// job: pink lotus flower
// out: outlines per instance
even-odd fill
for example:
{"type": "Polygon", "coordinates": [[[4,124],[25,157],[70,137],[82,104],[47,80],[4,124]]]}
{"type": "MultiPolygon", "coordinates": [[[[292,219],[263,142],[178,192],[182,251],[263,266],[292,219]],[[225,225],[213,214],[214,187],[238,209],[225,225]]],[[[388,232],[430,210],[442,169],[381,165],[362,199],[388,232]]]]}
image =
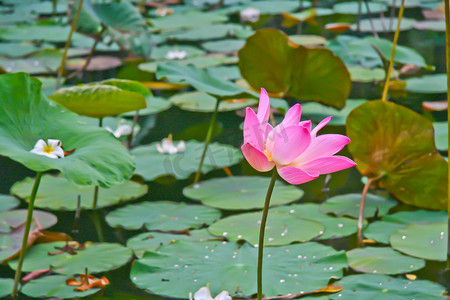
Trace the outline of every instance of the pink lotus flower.
{"type": "Polygon", "coordinates": [[[325,126],[332,118],[327,117],[311,130],[311,121],[300,122],[301,114],[301,105],[297,104],[290,108],[282,122],[274,128],[268,123],[270,108],[268,93],[262,87],[257,115],[249,106],[246,110],[244,125],[244,143],[241,149],[245,158],[253,168],[261,172],[266,172],[276,167],[280,176],[291,184],[301,184],[315,179],[320,175],[335,172],[355,166],[357,164],[347,157],[333,155],[341,150],[350,142],[349,138],[343,135],[335,134],[327,134],[316,136],[319,130],[325,126]]]}

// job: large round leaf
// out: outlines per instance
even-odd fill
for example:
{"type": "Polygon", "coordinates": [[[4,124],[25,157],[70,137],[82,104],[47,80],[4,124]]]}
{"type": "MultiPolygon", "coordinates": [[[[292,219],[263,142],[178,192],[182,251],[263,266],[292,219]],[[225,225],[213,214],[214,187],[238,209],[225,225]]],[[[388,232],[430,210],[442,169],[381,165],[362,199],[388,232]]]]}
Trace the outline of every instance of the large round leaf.
{"type": "Polygon", "coordinates": [[[441,223],[419,224],[411,224],[391,235],[390,241],[393,248],[409,255],[426,259],[445,261],[447,257],[448,226],[447,222],[439,222],[441,223]]]}
{"type": "Polygon", "coordinates": [[[19,200],[13,196],[9,195],[1,195],[0,193],[0,212],[2,211],[6,211],[14,208],[19,205],[19,200]]]}
{"type": "Polygon", "coordinates": [[[132,237],[127,242],[127,247],[131,248],[136,256],[141,259],[146,251],[156,251],[160,246],[167,245],[179,240],[187,240],[193,242],[201,242],[211,240],[218,240],[217,236],[213,236],[206,228],[204,229],[194,230],[190,230],[188,234],[174,234],[170,233],[150,232],[145,232],[132,237]]]}
{"type": "MultiPolygon", "coordinates": [[[[186,197],[201,201],[203,204],[222,209],[237,210],[241,210],[259,208],[263,208],[266,194],[270,179],[265,177],[249,176],[250,177],[240,176],[235,176],[224,178],[217,178],[201,182],[196,186],[187,187],[182,191],[186,197]]],[[[279,205],[288,203],[300,199],[303,195],[303,191],[293,186],[284,184],[278,181],[275,185],[271,200],[271,205],[279,205]]]]}
{"type": "Polygon", "coordinates": [[[112,116],[132,111],[141,109],[146,107],[145,97],[143,96],[141,91],[146,91],[151,94],[142,84],[136,82],[116,79],[113,81],[102,82],[90,85],[86,85],[60,89],[53,93],[50,98],[70,110],[79,114],[92,117],[101,117],[112,116]]]}
{"type": "MultiPolygon", "coordinates": [[[[92,208],[92,204],[94,192],[94,186],[85,186],[77,185],[60,176],[58,177],[47,175],[43,175],[36,197],[35,206],[57,210],[76,210],[78,195],[81,198],[80,207],[87,209],[92,208]]],[[[147,186],[131,181],[126,181],[120,184],[107,188],[99,188],[97,207],[104,207],[114,205],[122,201],[133,200],[147,193],[147,186]]],[[[34,181],[32,178],[26,178],[24,181],[15,183],[10,191],[14,194],[24,199],[29,200],[34,181]]]]}
{"type": "Polygon", "coordinates": [[[446,74],[432,74],[430,75],[425,75],[421,77],[416,77],[410,78],[405,81],[406,83],[405,91],[417,93],[428,94],[435,94],[446,93],[447,89],[447,79],[446,74]]]}
{"type": "Polygon", "coordinates": [[[425,265],[425,260],[414,258],[403,255],[389,247],[367,247],[365,248],[357,248],[347,252],[347,256],[350,267],[357,271],[367,273],[390,274],[395,274],[411,272],[423,268],[425,265]]]}
{"type": "Polygon", "coordinates": [[[129,205],[115,210],[107,215],[106,220],[111,227],[119,227],[127,229],[139,229],[145,226],[149,230],[161,230],[165,231],[176,230],[182,230],[201,227],[204,224],[209,224],[220,218],[220,212],[215,209],[199,205],[186,205],[185,203],[165,202],[145,202],[137,204],[129,205]]]}
{"type": "Polygon", "coordinates": [[[448,122],[434,122],[433,125],[435,132],[435,138],[436,148],[440,151],[446,151],[448,148],[448,122]]]}
{"type": "MultiPolygon", "coordinates": [[[[160,176],[169,175],[176,177],[178,179],[186,179],[191,174],[197,171],[202,151],[205,144],[192,140],[185,143],[186,147],[184,152],[180,152],[175,154],[163,154],[158,152],[156,148],[157,142],[148,145],[136,147],[130,151],[136,162],[136,169],[135,173],[143,177],[145,180],[150,181],[160,176]]],[[[217,143],[211,143],[208,147],[202,169],[206,173],[213,169],[227,167],[238,163],[242,158],[241,151],[229,145],[225,145],[217,143]]],[[[179,141],[174,141],[174,145],[178,145],[179,141]]]]}
{"type": "Polygon", "coordinates": [[[13,288],[14,280],[11,278],[0,278],[0,297],[5,297],[10,294],[13,288]]]}
{"type": "MultiPolygon", "coordinates": [[[[214,97],[206,93],[202,92],[189,92],[177,94],[170,98],[170,102],[184,110],[198,112],[214,112],[216,104],[218,100],[214,97]]],[[[231,111],[240,109],[257,104],[256,99],[232,99],[228,100],[224,100],[219,103],[219,111],[231,111]]]]}
{"type": "MultiPolygon", "coordinates": [[[[42,298],[75,299],[88,296],[97,293],[101,288],[92,288],[85,291],[73,291],[77,286],[70,286],[66,284],[66,280],[74,276],[55,275],[51,275],[36,279],[29,282],[22,288],[21,293],[34,298],[42,298]]],[[[81,281],[78,277],[77,280],[81,281]]]]}
{"type": "MultiPolygon", "coordinates": [[[[77,274],[85,274],[85,268],[88,268],[89,273],[96,273],[108,271],[120,267],[129,261],[132,255],[131,250],[119,244],[111,243],[98,243],[100,244],[86,243],[85,249],[75,250],[77,254],[73,255],[66,252],[54,255],[49,255],[49,253],[59,252],[56,247],[63,247],[66,242],[54,242],[52,243],[38,244],[28,249],[23,264],[22,271],[27,272],[48,268],[52,265],[52,270],[57,273],[66,275],[77,274]]],[[[9,266],[14,270],[17,268],[18,258],[9,262],[9,266]]]]}
{"type": "MultiPolygon", "coordinates": [[[[298,217],[274,211],[269,213],[266,227],[265,228],[265,235],[264,246],[276,246],[287,245],[296,242],[306,242],[322,234],[325,228],[321,223],[314,221],[297,218],[298,217]]],[[[262,212],[254,212],[235,215],[222,219],[211,225],[208,229],[211,233],[217,236],[222,236],[232,241],[246,240],[253,245],[258,246],[262,212]]]]}
{"type": "Polygon", "coordinates": [[[347,118],[347,135],[352,141],[349,145],[349,149],[353,155],[359,171],[364,175],[370,177],[383,176],[377,182],[379,186],[387,190],[403,202],[421,207],[433,209],[445,209],[447,205],[447,175],[448,163],[438,154],[434,144],[434,136],[432,123],[424,117],[405,107],[386,101],[371,101],[355,108],[347,118]]]}
{"type": "Polygon", "coordinates": [[[102,129],[86,124],[75,114],[67,111],[57,104],[50,101],[40,93],[40,82],[23,73],[0,75],[0,155],[7,156],[16,161],[35,171],[60,170],[70,181],[84,185],[89,184],[93,185],[110,186],[124,181],[133,175],[134,164],[125,147],[108,132],[102,129]],[[56,139],[61,140],[65,150],[75,150],[72,154],[60,159],[54,159],[39,155],[30,152],[39,139],[56,139]]]}
{"type": "Polygon", "coordinates": [[[261,29],[248,39],[245,45],[239,52],[239,65],[243,78],[247,80],[250,85],[255,88],[265,87],[269,93],[281,93],[285,96],[292,97],[298,100],[314,101],[338,108],[344,107],[351,85],[350,76],[343,62],[328,49],[320,48],[308,48],[292,43],[283,32],[273,29],[261,29]]]}
{"type": "Polygon", "coordinates": [[[423,280],[410,281],[402,278],[396,278],[384,275],[366,274],[361,275],[354,275],[346,276],[335,284],[343,287],[343,291],[335,294],[331,294],[329,298],[338,300],[343,299],[374,300],[372,299],[383,300],[409,300],[414,299],[419,300],[443,300],[447,298],[443,294],[445,290],[442,286],[432,282],[423,280]]]}
{"type": "Polygon", "coordinates": [[[271,209],[271,211],[277,212],[281,212],[289,214],[299,218],[316,221],[324,225],[325,229],[322,235],[320,235],[319,239],[323,240],[331,238],[339,238],[343,237],[348,236],[357,232],[357,222],[356,220],[344,217],[334,217],[320,212],[318,204],[309,203],[305,204],[295,204],[288,206],[282,206],[271,209]]]}
{"type": "MultiPolygon", "coordinates": [[[[361,194],[345,194],[336,196],[330,198],[320,206],[319,210],[324,213],[332,213],[338,216],[342,216],[346,215],[354,218],[358,218],[359,214],[360,205],[361,199],[361,194]]],[[[364,212],[364,217],[373,217],[376,212],[378,216],[380,216],[388,213],[389,209],[395,206],[396,202],[388,198],[376,195],[371,194],[367,194],[364,212]]]]}
{"type": "MultiPolygon", "coordinates": [[[[140,288],[149,290],[153,293],[174,297],[183,298],[209,283],[212,295],[216,295],[223,290],[229,291],[231,295],[244,295],[249,296],[256,293],[256,273],[257,249],[247,244],[240,245],[233,242],[196,242],[178,241],[170,245],[159,248],[157,253],[153,252],[147,252],[142,259],[137,260],[133,265],[130,276],[132,281],[140,288]]],[[[326,286],[331,278],[338,278],[342,276],[342,268],[347,266],[344,252],[338,252],[330,247],[315,243],[305,243],[279,247],[269,247],[264,249],[263,282],[263,292],[265,296],[285,295],[289,293],[295,293],[313,291],[326,286]]]]}

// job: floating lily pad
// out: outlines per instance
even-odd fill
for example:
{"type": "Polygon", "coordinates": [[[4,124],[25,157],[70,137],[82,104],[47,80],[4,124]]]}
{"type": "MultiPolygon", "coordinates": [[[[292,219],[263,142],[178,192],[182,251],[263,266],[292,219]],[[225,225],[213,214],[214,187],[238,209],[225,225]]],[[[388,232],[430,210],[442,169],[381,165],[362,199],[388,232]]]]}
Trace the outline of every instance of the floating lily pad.
{"type": "MultiPolygon", "coordinates": [[[[63,247],[66,242],[54,242],[52,243],[38,244],[28,249],[24,261],[22,271],[27,272],[48,268],[52,265],[52,270],[57,273],[66,275],[77,274],[85,274],[85,268],[88,268],[89,273],[96,273],[108,271],[119,267],[128,262],[131,258],[132,254],[131,250],[119,244],[111,243],[86,243],[85,249],[80,250],[76,250],[77,254],[73,255],[66,252],[56,255],[49,255],[48,252],[58,252],[57,247],[63,247]]],[[[8,262],[9,266],[14,270],[17,268],[18,258],[8,262]]]]}
{"type": "MultiPolygon", "coordinates": [[[[20,226],[26,222],[27,214],[27,209],[17,209],[19,210],[6,211],[0,212],[0,233],[6,233],[11,232],[14,228],[20,226]]],[[[57,223],[57,217],[51,213],[43,211],[37,210],[33,210],[33,218],[38,219],[40,224],[43,229],[49,228],[57,223]]]]}
{"type": "MultiPolygon", "coordinates": [[[[184,110],[198,112],[214,112],[216,104],[218,100],[214,97],[206,93],[202,92],[187,92],[183,93],[177,94],[170,98],[170,102],[184,110]]],[[[231,111],[241,109],[250,106],[252,106],[258,103],[256,99],[231,99],[221,101],[219,105],[219,111],[231,111]]]]}
{"type": "MultiPolygon", "coordinates": [[[[361,194],[346,194],[335,196],[330,198],[320,206],[319,210],[323,213],[332,213],[338,216],[342,216],[346,215],[354,218],[358,218],[359,214],[360,204],[361,198],[361,194]]],[[[384,197],[371,194],[367,194],[366,199],[364,214],[365,217],[368,218],[375,216],[376,211],[378,216],[381,216],[387,214],[389,210],[397,204],[394,200],[384,197]]]]}
{"type": "Polygon", "coordinates": [[[447,89],[447,83],[446,74],[433,74],[429,75],[425,75],[421,77],[416,77],[410,78],[405,80],[406,84],[405,91],[417,93],[432,94],[446,93],[447,89]]]}
{"type": "Polygon", "coordinates": [[[447,174],[448,164],[437,152],[434,142],[433,125],[428,119],[405,107],[391,102],[378,100],[365,103],[354,109],[347,118],[347,135],[352,141],[349,145],[349,149],[353,156],[359,171],[365,176],[373,178],[383,176],[374,183],[392,194],[402,202],[424,208],[435,209],[447,209],[447,189],[448,181],[447,174]]]}
{"type": "Polygon", "coordinates": [[[200,227],[204,224],[210,224],[220,218],[220,211],[215,209],[199,205],[188,205],[184,203],[166,202],[143,202],[143,203],[128,205],[111,212],[107,215],[106,220],[109,225],[113,227],[119,227],[133,230],[145,227],[149,230],[160,230],[164,231],[179,230],[183,230],[200,227]]]}
{"type": "MultiPolygon", "coordinates": [[[[398,20],[397,18],[384,17],[383,19],[378,18],[364,19],[360,21],[360,28],[361,32],[373,32],[373,28],[377,32],[395,32],[397,26],[398,20]]],[[[402,18],[400,26],[400,31],[404,31],[412,29],[417,20],[409,18],[402,18]]],[[[356,24],[351,25],[352,30],[357,30],[356,24]]]]}
{"type": "MultiPolygon", "coordinates": [[[[61,176],[57,177],[49,175],[44,175],[41,180],[40,186],[35,199],[35,206],[57,210],[76,210],[78,195],[81,197],[80,207],[87,209],[92,208],[92,204],[94,192],[94,186],[81,185],[77,185],[69,181],[65,178],[61,176]]],[[[99,188],[97,207],[105,207],[117,204],[123,201],[129,201],[140,197],[146,194],[147,190],[147,186],[131,181],[127,181],[109,188],[99,188]]],[[[15,183],[11,189],[11,192],[21,198],[29,200],[34,181],[34,179],[28,177],[21,182],[15,183]]]]}
{"type": "Polygon", "coordinates": [[[440,151],[446,151],[448,148],[448,122],[434,122],[433,125],[435,132],[435,138],[436,148],[440,151]]]}
{"type": "MultiPolygon", "coordinates": [[[[164,111],[168,109],[172,106],[171,102],[161,97],[149,97],[146,101],[146,105],[147,107],[138,111],[138,115],[141,116],[145,116],[151,114],[156,114],[164,111]]],[[[121,115],[124,116],[129,117],[133,117],[136,113],[134,110],[133,112],[129,112],[121,115]]]]}
{"type": "Polygon", "coordinates": [[[404,224],[400,224],[382,221],[375,221],[377,222],[370,223],[366,229],[364,231],[364,236],[369,239],[375,240],[376,242],[386,244],[390,244],[389,239],[392,234],[398,230],[404,228],[405,226],[404,224]]]}
{"type": "Polygon", "coordinates": [[[214,76],[219,77],[225,80],[237,80],[241,78],[241,76],[240,71],[238,67],[234,65],[230,66],[220,66],[210,67],[207,69],[209,73],[213,75],[214,76]]]}
{"type": "Polygon", "coordinates": [[[238,98],[258,98],[259,96],[255,93],[244,89],[231,82],[223,80],[219,77],[213,76],[206,71],[197,69],[192,66],[181,66],[171,63],[172,64],[159,65],[158,70],[156,75],[158,79],[166,78],[171,82],[180,84],[187,83],[191,85],[199,91],[205,92],[216,97],[229,99],[238,98]]]}
{"type": "MultiPolygon", "coordinates": [[[[197,171],[202,152],[205,144],[192,140],[185,143],[186,147],[185,151],[174,154],[165,154],[159,153],[156,149],[157,142],[143,146],[139,146],[131,150],[131,154],[134,158],[136,162],[136,169],[135,173],[143,177],[145,180],[150,181],[158,177],[168,175],[176,177],[178,179],[186,179],[191,174],[197,171]]],[[[225,145],[217,143],[211,143],[208,147],[202,169],[202,172],[206,173],[216,168],[228,167],[237,163],[242,159],[242,154],[239,150],[229,145],[225,145]]],[[[174,141],[174,145],[178,145],[178,141],[174,141]]]]}
{"type": "Polygon", "coordinates": [[[160,246],[167,245],[179,240],[185,240],[193,242],[201,242],[211,240],[217,240],[218,238],[210,233],[207,229],[200,229],[198,230],[190,230],[188,234],[176,234],[153,232],[145,232],[137,235],[131,238],[127,242],[127,247],[131,248],[134,252],[134,253],[138,258],[142,258],[145,252],[150,251],[156,251],[160,246]]]}
{"type": "Polygon", "coordinates": [[[363,3],[359,3],[356,1],[351,1],[349,2],[339,3],[333,6],[333,10],[337,13],[343,14],[358,15],[359,13],[359,5],[361,5],[361,14],[365,15],[370,13],[371,14],[376,14],[383,13],[387,11],[387,6],[383,3],[371,2],[363,3]],[[367,6],[369,6],[369,10],[367,10],[367,6]]]}
{"type": "Polygon", "coordinates": [[[230,39],[222,39],[224,40],[206,42],[201,45],[203,48],[210,52],[234,52],[238,51],[244,46],[245,42],[245,40],[230,39]]]}
{"type": "Polygon", "coordinates": [[[157,72],[158,66],[168,63],[174,64],[182,66],[192,65],[197,68],[204,69],[210,67],[218,66],[226,62],[226,58],[223,56],[197,56],[189,58],[176,60],[166,60],[154,61],[143,63],[138,66],[139,70],[145,71],[146,72],[153,73],[157,72]]]}
{"type": "Polygon", "coordinates": [[[131,177],[134,169],[134,164],[126,148],[109,133],[102,129],[84,123],[80,120],[79,116],[64,109],[59,105],[47,99],[40,91],[41,85],[39,81],[23,73],[0,75],[0,98],[2,102],[0,109],[0,155],[8,157],[35,171],[44,171],[55,169],[62,171],[65,177],[76,184],[108,186],[120,183],[131,177]],[[39,139],[59,139],[66,151],[76,149],[72,154],[61,159],[54,159],[39,155],[30,152],[39,139]]]}
{"type": "Polygon", "coordinates": [[[434,260],[445,261],[447,257],[448,226],[447,222],[439,222],[441,223],[418,224],[411,224],[391,235],[390,240],[392,247],[397,250],[409,255],[430,260],[434,260]]]}
{"type": "Polygon", "coordinates": [[[291,41],[297,44],[305,46],[321,46],[325,44],[327,40],[324,37],[316,35],[290,35],[289,38],[291,41]]]}
{"type": "Polygon", "coordinates": [[[92,288],[82,292],[73,290],[77,287],[75,286],[69,286],[66,284],[66,280],[74,276],[55,275],[51,275],[36,279],[29,282],[22,288],[21,293],[22,293],[30,297],[39,298],[53,298],[72,299],[84,297],[94,294],[100,291],[100,288],[92,288]]]}
{"type": "Polygon", "coordinates": [[[7,211],[16,207],[20,204],[19,200],[13,196],[9,195],[1,195],[0,193],[0,212],[3,211],[7,211]]]}
{"type": "Polygon", "coordinates": [[[401,278],[396,278],[385,275],[364,274],[362,275],[353,275],[347,276],[334,284],[344,287],[342,292],[329,295],[330,299],[347,299],[370,300],[374,299],[381,300],[389,300],[393,299],[398,300],[409,300],[413,299],[428,300],[442,300],[446,299],[446,296],[442,296],[445,290],[442,286],[432,282],[424,280],[418,280],[412,281],[401,278]]]}
{"type": "Polygon", "coordinates": [[[185,52],[186,56],[186,57],[190,57],[202,55],[206,52],[196,47],[187,45],[174,45],[176,46],[167,45],[158,47],[154,48],[151,54],[151,58],[154,60],[162,60],[166,59],[167,54],[171,51],[185,52]]]}
{"type": "Polygon", "coordinates": [[[191,29],[165,33],[160,34],[169,40],[190,41],[204,41],[212,39],[218,39],[227,37],[246,38],[254,32],[250,29],[242,26],[238,24],[228,24],[214,24],[199,26],[191,29]]]}
{"type": "Polygon", "coordinates": [[[0,57],[0,66],[4,68],[6,71],[11,73],[16,72],[27,72],[31,74],[35,74],[42,73],[42,74],[55,72],[59,68],[62,59],[63,53],[58,50],[45,49],[34,53],[25,58],[14,59],[8,58],[4,58],[0,57]]]}
{"type": "MultiPolygon", "coordinates": [[[[20,42],[25,41],[41,41],[58,43],[62,43],[66,41],[70,30],[70,26],[50,25],[22,25],[20,26],[11,26],[4,28],[0,29],[0,39],[4,40],[20,42]]],[[[75,40],[83,36],[76,32],[74,32],[71,40],[75,40]]],[[[3,15],[2,20],[3,22],[3,15]]]]}
{"type": "Polygon", "coordinates": [[[350,91],[351,83],[350,76],[343,62],[329,50],[324,48],[308,48],[292,43],[284,33],[275,29],[261,29],[249,38],[244,46],[239,52],[239,66],[243,78],[255,89],[263,87],[270,93],[281,93],[285,96],[294,98],[298,100],[319,102],[329,106],[340,108],[345,107],[345,101],[350,91]]]}
{"type": "Polygon", "coordinates": [[[14,282],[14,280],[10,278],[0,278],[0,297],[5,297],[10,294],[13,288],[14,282]]]}
{"type": "MultiPolygon", "coordinates": [[[[232,242],[196,242],[178,241],[170,245],[159,248],[158,253],[147,252],[142,259],[136,260],[132,268],[130,278],[138,287],[155,293],[173,297],[183,298],[209,283],[212,295],[216,295],[223,290],[229,291],[231,295],[244,295],[249,296],[256,293],[256,271],[257,249],[247,244],[242,245],[232,242]]],[[[347,266],[345,254],[337,251],[330,247],[311,242],[280,247],[268,247],[264,249],[263,282],[263,292],[265,296],[285,295],[289,293],[295,293],[313,291],[326,286],[331,278],[338,278],[342,276],[342,268],[347,266]]]]}
{"type": "Polygon", "coordinates": [[[195,10],[189,10],[182,13],[174,13],[174,14],[162,17],[149,19],[153,28],[161,30],[177,29],[182,28],[189,28],[215,23],[219,23],[227,21],[229,19],[224,15],[213,12],[203,12],[195,10]]]}
{"type": "Polygon", "coordinates": [[[379,68],[372,69],[360,66],[351,66],[347,68],[350,73],[351,78],[352,82],[360,82],[364,83],[375,82],[379,82],[384,80],[386,75],[385,76],[385,72],[383,69],[379,68]]]}
{"type": "Polygon", "coordinates": [[[389,247],[368,247],[364,248],[357,248],[347,252],[347,256],[350,267],[357,271],[365,273],[392,274],[406,273],[421,269],[425,266],[425,261],[421,259],[413,258],[402,254],[389,247]]]}
{"type": "MultiPolygon", "coordinates": [[[[263,208],[266,194],[270,179],[265,177],[249,176],[232,176],[234,177],[216,178],[200,182],[198,186],[192,186],[184,188],[183,193],[186,197],[201,201],[203,204],[221,209],[236,210],[245,210],[259,208],[263,208]]],[[[271,205],[279,205],[289,203],[299,199],[303,196],[303,191],[296,187],[291,185],[286,185],[281,182],[277,181],[271,199],[271,205]]]]}
{"type": "MultiPolygon", "coordinates": [[[[261,14],[276,15],[286,11],[289,12],[297,10],[299,7],[299,3],[296,3],[296,1],[282,0],[278,0],[274,6],[272,1],[266,0],[260,1],[253,1],[247,4],[244,4],[243,9],[249,7],[254,8],[259,10],[261,14]]],[[[304,8],[311,7],[311,2],[309,1],[302,1],[304,8]]]]}
{"type": "Polygon", "coordinates": [[[346,119],[349,113],[355,108],[364,103],[368,101],[364,99],[347,99],[345,107],[343,109],[339,110],[332,107],[329,107],[319,103],[306,103],[302,104],[302,114],[313,121],[318,123],[328,116],[332,116],[331,121],[327,124],[337,126],[341,126],[345,125],[346,119]]]}
{"type": "MultiPolygon", "coordinates": [[[[274,212],[269,213],[266,227],[265,228],[265,237],[264,246],[276,246],[287,245],[296,242],[306,242],[322,234],[325,228],[321,223],[314,221],[298,218],[292,215],[288,215],[284,213],[274,212]]],[[[211,225],[208,229],[213,235],[224,237],[232,241],[245,240],[254,246],[258,245],[261,222],[262,212],[254,212],[235,215],[224,218],[211,225]]]]}
{"type": "Polygon", "coordinates": [[[283,206],[272,208],[271,211],[287,213],[298,218],[316,221],[320,223],[325,226],[324,233],[317,238],[324,240],[332,238],[339,238],[343,237],[348,236],[357,232],[357,221],[353,219],[342,217],[333,217],[320,212],[318,204],[306,203],[308,204],[295,204],[287,206],[283,206]]]}
{"type": "Polygon", "coordinates": [[[37,46],[32,43],[0,43],[0,55],[3,55],[11,57],[21,57],[30,54],[39,50],[41,50],[41,47],[37,46]]]}

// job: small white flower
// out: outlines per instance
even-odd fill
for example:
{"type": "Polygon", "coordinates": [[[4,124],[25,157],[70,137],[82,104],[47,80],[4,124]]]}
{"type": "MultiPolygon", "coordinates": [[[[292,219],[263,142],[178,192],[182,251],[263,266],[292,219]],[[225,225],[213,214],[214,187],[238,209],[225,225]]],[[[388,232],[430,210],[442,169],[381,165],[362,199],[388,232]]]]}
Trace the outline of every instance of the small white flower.
{"type": "Polygon", "coordinates": [[[172,9],[165,7],[160,7],[156,9],[156,15],[161,17],[172,14],[173,13],[173,9],[172,9]]]}
{"type": "Polygon", "coordinates": [[[260,10],[255,8],[250,7],[240,12],[240,18],[242,23],[248,21],[252,23],[254,23],[258,21],[260,16],[260,10]]]}
{"type": "Polygon", "coordinates": [[[167,138],[162,139],[161,143],[157,143],[156,148],[159,153],[170,154],[174,154],[178,153],[186,151],[185,150],[185,143],[184,141],[180,141],[177,146],[175,146],[172,139],[172,135],[168,135],[170,136],[167,138]]]}
{"type": "MultiPolygon", "coordinates": [[[[114,130],[108,126],[105,127],[105,129],[113,134],[116,138],[120,138],[122,136],[127,136],[131,134],[132,132],[132,127],[129,123],[128,125],[127,122],[125,119],[120,119],[116,130],[114,130]]],[[[135,127],[134,131],[135,135],[136,133],[139,129],[136,127],[135,127]]]]}
{"type": "Polygon", "coordinates": [[[179,59],[183,59],[187,57],[187,52],[183,50],[181,51],[180,51],[177,49],[173,50],[169,50],[166,55],[165,58],[170,60],[179,59]]]}
{"type": "Polygon", "coordinates": [[[60,140],[50,139],[47,140],[47,144],[43,139],[40,139],[35,145],[33,149],[29,152],[34,153],[39,155],[43,155],[53,159],[64,158],[64,151],[61,146],[62,146],[62,144],[60,140]]]}
{"type": "Polygon", "coordinates": [[[189,299],[192,300],[232,300],[232,298],[229,294],[228,291],[223,291],[214,298],[212,298],[209,288],[209,286],[208,286],[200,288],[196,293],[195,292],[193,299],[192,297],[192,293],[189,294],[189,299]]]}

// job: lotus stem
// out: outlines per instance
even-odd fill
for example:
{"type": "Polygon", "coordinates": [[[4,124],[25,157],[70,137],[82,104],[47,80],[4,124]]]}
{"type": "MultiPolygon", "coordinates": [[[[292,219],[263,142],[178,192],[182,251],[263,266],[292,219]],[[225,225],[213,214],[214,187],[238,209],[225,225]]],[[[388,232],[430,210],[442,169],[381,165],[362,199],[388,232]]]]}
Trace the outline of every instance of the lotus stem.
{"type": "MultiPolygon", "coordinates": [[[[99,187],[97,184],[94,188],[93,204],[92,208],[95,209],[96,209],[98,201],[99,187]]],[[[103,118],[101,116],[99,119],[99,125],[97,126],[102,127],[103,122],[103,118]]]]}
{"type": "Polygon", "coordinates": [[[389,87],[390,79],[394,62],[395,51],[400,31],[400,27],[404,9],[405,0],[402,0],[400,10],[399,10],[397,26],[396,31],[394,37],[393,44],[390,61],[387,74],[382,96],[381,100],[386,102],[387,98],[387,95],[389,87]]]}
{"type": "MultiPolygon", "coordinates": [[[[450,5],[449,0],[445,0],[445,11],[446,33],[446,62],[447,84],[447,100],[449,104],[450,102],[450,45],[450,5]]],[[[448,238],[447,253],[447,266],[446,264],[447,269],[450,269],[450,238],[448,238]]],[[[448,232],[450,235],[450,198],[446,201],[448,202],[448,232]]],[[[450,121],[450,110],[447,108],[447,117],[450,121]]],[[[448,182],[448,197],[450,197],[450,186],[450,182],[448,182]]],[[[450,177],[450,168],[448,168],[448,181],[450,177]]],[[[450,155],[450,148],[448,152],[450,155]]],[[[450,142],[450,136],[449,138],[449,144],[450,142]]],[[[450,131],[450,125],[449,128],[450,131]]]]}
{"type": "Polygon", "coordinates": [[[89,215],[95,227],[99,241],[100,242],[104,242],[104,240],[102,228],[99,215],[98,214],[96,210],[93,210],[91,215],[90,213],[89,215]]]}
{"type": "Polygon", "coordinates": [[[196,173],[193,185],[197,184],[200,178],[202,168],[206,154],[208,146],[212,137],[214,126],[215,125],[219,108],[220,100],[215,100],[217,101],[215,107],[212,119],[211,120],[208,130],[202,154],[199,164],[198,169],[196,173]]]}
{"type": "Polygon", "coordinates": [[[362,235],[362,231],[364,219],[364,215],[365,203],[368,191],[372,182],[377,180],[381,178],[382,176],[381,174],[380,176],[369,178],[365,185],[363,189],[361,198],[359,214],[358,219],[357,243],[357,245],[358,249],[362,246],[362,242],[363,238],[362,235]]]}
{"type": "Polygon", "coordinates": [[[56,84],[56,89],[59,89],[60,85],[60,81],[63,73],[66,60],[69,47],[71,43],[72,36],[74,31],[79,17],[83,2],[83,0],[77,0],[79,1],[76,13],[75,12],[74,18],[72,22],[70,31],[65,46],[61,63],[58,72],[56,84]]]}
{"type": "Polygon", "coordinates": [[[24,259],[26,251],[28,244],[28,237],[30,230],[33,213],[35,200],[38,189],[42,176],[42,172],[36,172],[36,176],[32,190],[28,206],[28,210],[24,233],[22,241],[22,246],[17,267],[15,275],[14,283],[12,292],[12,296],[16,298],[18,290],[18,285],[21,278],[21,272],[24,259]]]}
{"type": "Polygon", "coordinates": [[[126,145],[128,150],[130,150],[132,146],[133,142],[134,135],[134,131],[139,118],[139,110],[137,110],[134,115],[131,127],[131,132],[128,136],[126,145]]]}
{"type": "Polygon", "coordinates": [[[272,176],[266,196],[265,202],[264,204],[263,213],[260,226],[260,231],[258,247],[258,253],[257,276],[257,299],[260,300],[262,299],[262,277],[263,257],[265,228],[268,214],[268,210],[270,205],[270,201],[274,187],[277,177],[277,170],[278,169],[274,168],[272,176]]]}

